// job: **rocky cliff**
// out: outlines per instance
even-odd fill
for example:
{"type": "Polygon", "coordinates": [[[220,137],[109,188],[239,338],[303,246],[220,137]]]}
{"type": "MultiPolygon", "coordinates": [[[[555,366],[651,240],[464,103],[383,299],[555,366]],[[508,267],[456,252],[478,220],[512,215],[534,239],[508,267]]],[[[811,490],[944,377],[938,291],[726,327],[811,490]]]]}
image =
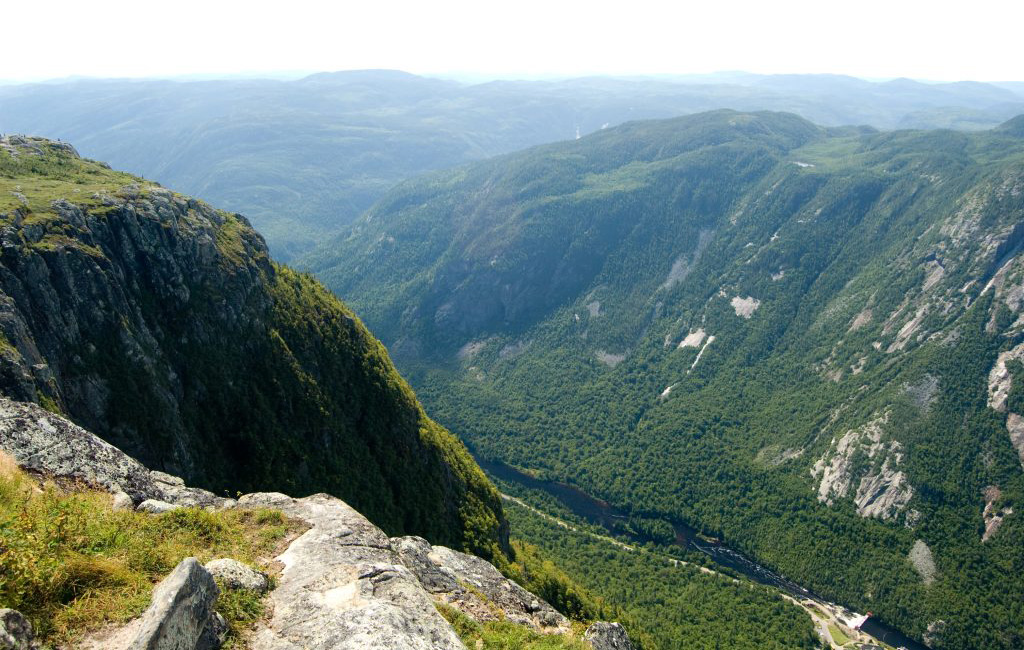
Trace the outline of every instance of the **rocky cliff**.
{"type": "Polygon", "coordinates": [[[296,494],[326,491],[343,497],[392,534],[418,534],[435,541],[491,555],[504,543],[507,535],[498,494],[453,435],[429,419],[379,343],[344,305],[315,281],[270,261],[264,241],[244,219],[77,156],[69,145],[11,135],[0,140],[0,392],[15,399],[35,402],[84,426],[146,464],[217,492],[284,490],[296,494]]]}

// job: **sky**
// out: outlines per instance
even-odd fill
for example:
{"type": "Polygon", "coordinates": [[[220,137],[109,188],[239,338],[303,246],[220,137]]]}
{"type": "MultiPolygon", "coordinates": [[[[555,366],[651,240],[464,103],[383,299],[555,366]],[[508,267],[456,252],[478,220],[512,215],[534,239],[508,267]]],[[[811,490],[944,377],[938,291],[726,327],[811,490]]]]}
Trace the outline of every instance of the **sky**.
{"type": "Polygon", "coordinates": [[[154,77],[390,68],[421,74],[507,78],[592,75],[689,74],[734,70],[762,73],[835,73],[871,78],[908,77],[925,80],[1024,81],[1024,59],[1019,48],[1024,3],[1013,0],[973,0],[966,2],[903,0],[774,0],[718,2],[627,0],[516,0],[512,2],[441,0],[410,2],[379,0],[321,2],[290,0],[273,2],[222,0],[79,0],[13,1],[4,6],[0,79],[30,81],[71,76],[110,77],[154,77]]]}

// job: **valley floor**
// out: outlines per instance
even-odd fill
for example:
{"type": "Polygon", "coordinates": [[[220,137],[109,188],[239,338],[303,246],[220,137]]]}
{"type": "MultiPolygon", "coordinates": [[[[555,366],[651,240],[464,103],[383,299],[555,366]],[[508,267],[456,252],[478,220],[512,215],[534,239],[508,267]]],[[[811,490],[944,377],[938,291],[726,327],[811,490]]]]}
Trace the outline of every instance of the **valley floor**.
{"type": "MultiPolygon", "coordinates": [[[[796,598],[777,589],[777,595],[800,608],[811,618],[818,636],[831,648],[837,650],[844,648],[876,647],[891,650],[891,646],[865,632],[852,628],[849,623],[857,614],[839,605],[818,598],[796,598]]],[[[607,544],[631,553],[645,554],[657,561],[677,567],[683,566],[693,568],[707,575],[732,580],[735,584],[742,581],[710,568],[653,551],[648,548],[632,545],[608,535],[604,535],[582,528],[548,513],[515,496],[502,493],[502,498],[507,507],[518,508],[552,523],[563,529],[586,536],[602,544],[607,544]]]]}

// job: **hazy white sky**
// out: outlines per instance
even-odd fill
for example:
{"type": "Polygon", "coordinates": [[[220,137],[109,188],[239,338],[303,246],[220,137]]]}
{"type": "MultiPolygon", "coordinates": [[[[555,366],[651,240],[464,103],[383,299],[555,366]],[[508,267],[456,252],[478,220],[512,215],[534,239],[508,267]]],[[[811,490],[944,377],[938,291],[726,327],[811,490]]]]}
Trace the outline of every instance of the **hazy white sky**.
{"type": "Polygon", "coordinates": [[[517,0],[499,3],[482,0],[361,1],[261,0],[179,0],[171,3],[152,0],[10,0],[4,6],[0,79],[30,80],[74,75],[127,77],[262,71],[394,68],[417,73],[470,73],[509,76],[696,73],[731,70],[771,73],[831,72],[867,77],[909,77],[939,80],[1024,80],[1024,56],[1020,50],[1024,5],[1020,0],[921,1],[917,0],[787,0],[687,1],[517,0]]]}

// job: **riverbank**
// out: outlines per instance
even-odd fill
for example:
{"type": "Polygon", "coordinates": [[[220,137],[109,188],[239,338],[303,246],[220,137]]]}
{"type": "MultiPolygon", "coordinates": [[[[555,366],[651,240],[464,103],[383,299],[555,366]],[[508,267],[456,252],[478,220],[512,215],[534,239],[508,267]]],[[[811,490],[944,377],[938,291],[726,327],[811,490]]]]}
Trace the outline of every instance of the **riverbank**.
{"type": "MultiPolygon", "coordinates": [[[[678,526],[677,531],[677,545],[704,553],[717,565],[727,568],[753,582],[776,589],[779,595],[799,606],[811,617],[823,641],[833,649],[844,648],[874,647],[886,649],[930,650],[891,627],[869,618],[862,629],[855,629],[849,624],[860,615],[840,605],[828,601],[719,542],[708,542],[690,528],[678,526]]],[[[593,498],[575,487],[532,477],[505,464],[477,460],[492,478],[529,489],[542,490],[556,499],[571,512],[585,521],[609,530],[614,521],[628,518],[627,513],[621,512],[606,502],[593,498]]],[[[637,545],[632,545],[610,536],[591,532],[544,512],[514,496],[502,494],[506,502],[520,505],[561,526],[632,552],[651,553],[671,563],[699,568],[701,572],[733,578],[724,572],[654,552],[638,545],[645,540],[636,539],[637,545]]]]}
{"type": "MultiPolygon", "coordinates": [[[[891,646],[864,632],[855,630],[849,627],[847,622],[858,615],[838,605],[820,599],[810,598],[797,598],[778,589],[779,596],[804,610],[813,621],[820,638],[834,650],[857,648],[867,645],[889,650],[896,650],[891,646]]],[[[629,544],[610,536],[598,534],[575,525],[536,508],[522,499],[502,492],[501,497],[506,504],[523,508],[567,530],[583,535],[626,551],[648,555],[673,566],[686,566],[694,568],[704,574],[730,580],[735,583],[741,583],[739,579],[722,572],[697,564],[655,552],[643,546],[629,544]]]]}

